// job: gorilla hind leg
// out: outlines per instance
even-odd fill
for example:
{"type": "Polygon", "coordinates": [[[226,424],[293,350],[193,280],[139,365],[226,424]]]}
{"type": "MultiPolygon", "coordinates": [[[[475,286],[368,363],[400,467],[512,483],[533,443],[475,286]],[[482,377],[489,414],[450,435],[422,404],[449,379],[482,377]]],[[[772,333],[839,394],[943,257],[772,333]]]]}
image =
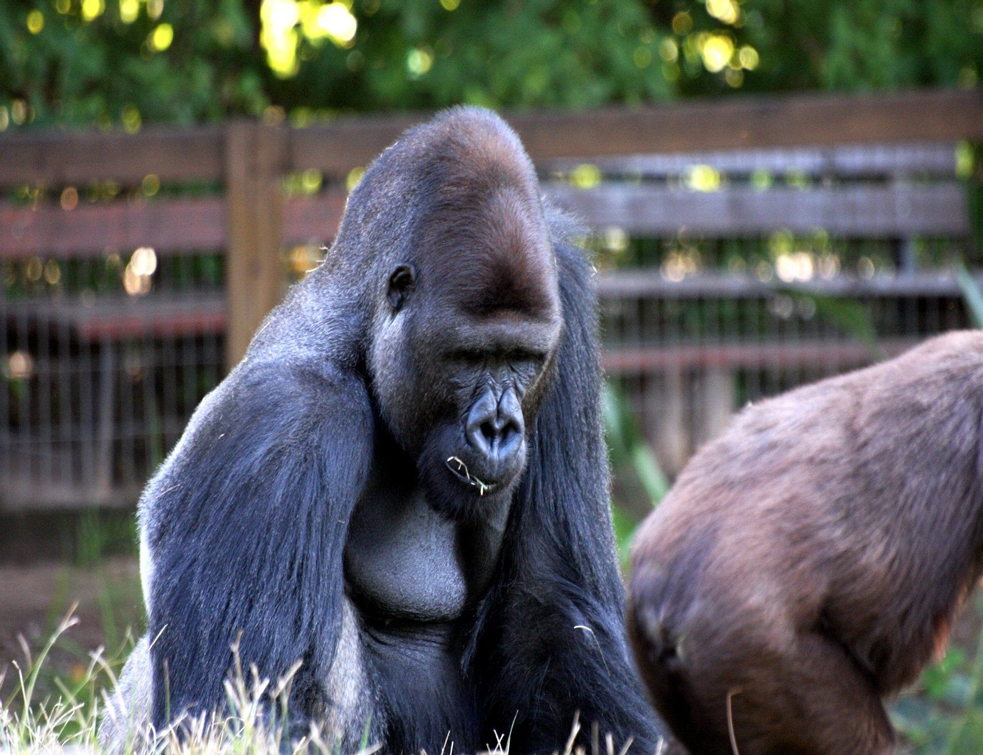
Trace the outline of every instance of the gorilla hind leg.
{"type": "Polygon", "coordinates": [[[366,656],[359,619],[349,599],[345,598],[342,603],[341,629],[329,671],[323,683],[324,702],[321,710],[316,712],[315,718],[323,721],[324,731],[338,752],[353,752],[385,741],[388,722],[377,684],[366,664],[366,656]]]}
{"type": "Polygon", "coordinates": [[[743,643],[731,634],[730,656],[734,665],[711,672],[706,668],[693,670],[699,675],[713,678],[714,697],[702,700],[703,714],[712,720],[716,744],[704,751],[730,755],[732,737],[741,755],[890,755],[894,735],[874,682],[835,640],[820,632],[809,631],[796,634],[778,653],[773,645],[766,647],[752,641],[743,643]]]}
{"type": "Polygon", "coordinates": [[[879,693],[871,676],[859,666],[840,643],[820,631],[812,631],[799,634],[794,651],[786,659],[789,706],[795,704],[796,714],[787,720],[793,724],[788,727],[796,736],[783,751],[819,755],[836,752],[845,755],[890,755],[893,748],[893,732],[879,693]]]}

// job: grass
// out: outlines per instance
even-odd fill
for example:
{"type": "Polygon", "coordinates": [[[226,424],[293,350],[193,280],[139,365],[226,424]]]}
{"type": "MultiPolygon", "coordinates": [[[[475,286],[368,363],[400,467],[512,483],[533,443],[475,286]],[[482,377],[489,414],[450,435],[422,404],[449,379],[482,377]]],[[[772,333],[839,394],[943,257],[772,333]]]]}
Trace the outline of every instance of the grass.
{"type": "MultiPolygon", "coordinates": [[[[6,697],[0,701],[0,753],[33,752],[87,754],[97,752],[97,723],[104,706],[103,691],[114,687],[117,673],[134,642],[128,640],[113,654],[100,649],[87,655],[83,673],[60,676],[59,652],[71,646],[73,659],[80,652],[71,636],[78,620],[73,606],[57,623],[49,638],[35,651],[23,640],[21,658],[7,668],[6,697]]],[[[983,595],[977,595],[954,631],[956,641],[942,662],[926,670],[918,684],[896,701],[891,709],[892,719],[901,736],[898,752],[931,755],[983,752],[983,595]]],[[[262,710],[270,696],[281,701],[289,687],[289,679],[273,686],[240,669],[235,682],[226,686],[230,715],[221,720],[182,722],[183,738],[173,728],[161,733],[157,740],[169,752],[207,755],[287,752],[328,754],[339,751],[320,730],[312,730],[307,737],[288,749],[282,748],[285,734],[276,726],[269,726],[262,710]]],[[[592,731],[589,753],[619,755],[617,747],[592,731]]],[[[503,755],[509,752],[508,735],[488,744],[488,752],[503,755]]],[[[375,751],[366,740],[360,752],[367,755],[375,751]]],[[[566,755],[581,755],[569,744],[566,755]]],[[[282,704],[278,709],[281,720],[286,718],[282,704]]],[[[447,744],[445,755],[452,755],[447,744]]]]}
{"type": "MultiPolygon", "coordinates": [[[[98,741],[98,724],[106,709],[106,692],[115,688],[122,655],[108,660],[102,648],[92,653],[84,678],[71,686],[56,678],[57,691],[39,698],[37,693],[53,649],[77,623],[74,605],[58,624],[54,632],[35,656],[24,641],[24,661],[10,665],[16,677],[15,692],[10,699],[0,702],[0,753],[62,753],[74,755],[96,755],[101,752],[98,741]]],[[[275,685],[259,677],[254,667],[247,672],[239,665],[235,648],[231,649],[236,659],[233,677],[225,683],[228,712],[223,716],[179,719],[163,731],[137,730],[126,748],[127,753],[148,751],[174,753],[178,755],[334,755],[341,752],[336,740],[313,724],[304,738],[289,742],[285,726],[280,723],[289,720],[287,703],[291,681],[299,663],[275,685]]],[[[577,715],[561,755],[629,755],[633,752],[631,739],[618,747],[610,734],[602,737],[596,725],[590,732],[590,748],[575,744],[582,729],[577,715]]],[[[495,743],[486,745],[485,755],[509,755],[511,733],[495,734],[495,743]]],[[[374,755],[382,746],[368,741],[368,724],[356,755],[374,755]]],[[[439,755],[454,755],[454,745],[447,736],[439,755]]],[[[661,755],[663,745],[661,741],[656,755],[661,755]]]]}
{"type": "MultiPolygon", "coordinates": [[[[67,753],[85,755],[98,753],[97,726],[105,706],[103,690],[113,689],[125,650],[108,658],[102,649],[92,652],[83,678],[67,683],[58,678],[40,695],[53,652],[78,622],[72,607],[36,654],[24,642],[24,658],[7,668],[14,678],[14,693],[0,704],[0,753],[67,753]]],[[[978,637],[953,646],[942,662],[926,670],[918,684],[892,705],[891,718],[900,735],[899,752],[927,755],[950,755],[983,751],[983,631],[983,595],[974,600],[975,621],[964,622],[967,630],[980,632],[978,637]]],[[[290,676],[274,685],[238,667],[234,679],[226,684],[229,715],[211,720],[184,720],[153,737],[158,749],[183,755],[263,755],[269,753],[332,755],[340,749],[323,731],[313,727],[305,738],[287,746],[284,729],[275,720],[287,720],[290,676]],[[272,723],[266,712],[272,698],[277,715],[272,723]]],[[[630,743],[617,748],[612,739],[592,730],[587,749],[574,744],[581,725],[575,720],[563,755],[631,755],[630,743]]],[[[509,755],[510,741],[506,733],[487,745],[488,754],[509,755]]],[[[378,748],[364,738],[358,755],[372,755],[378,748]]],[[[454,755],[451,743],[445,742],[441,755],[454,755]]]]}
{"type": "MultiPolygon", "coordinates": [[[[53,648],[77,622],[73,606],[36,657],[24,642],[24,663],[14,661],[11,667],[17,678],[14,696],[0,704],[0,752],[95,753],[100,752],[97,738],[98,722],[106,707],[104,691],[115,688],[118,659],[107,660],[102,649],[92,653],[84,679],[71,687],[57,679],[57,693],[38,699],[36,693],[53,648]]],[[[127,751],[138,751],[146,736],[152,743],[152,749],[188,755],[243,755],[282,752],[328,754],[338,751],[334,743],[325,739],[324,733],[315,727],[301,740],[286,748],[285,728],[276,721],[286,719],[291,674],[275,686],[237,667],[237,674],[225,685],[230,715],[196,719],[181,719],[161,732],[137,732],[127,751]],[[270,699],[281,714],[270,719],[267,713],[270,699]]],[[[370,755],[378,748],[364,744],[358,754],[370,755]]]]}
{"type": "MultiPolygon", "coordinates": [[[[34,699],[38,683],[50,653],[58,639],[76,623],[73,607],[35,658],[26,641],[22,642],[25,657],[23,665],[14,660],[10,666],[17,677],[16,692],[11,699],[0,703],[0,752],[15,752],[34,751],[55,752],[76,749],[89,749],[93,746],[98,707],[83,700],[63,683],[59,684],[59,694],[39,700],[34,699]]],[[[95,680],[100,664],[98,658],[94,658],[86,673],[87,680],[95,680]]]]}

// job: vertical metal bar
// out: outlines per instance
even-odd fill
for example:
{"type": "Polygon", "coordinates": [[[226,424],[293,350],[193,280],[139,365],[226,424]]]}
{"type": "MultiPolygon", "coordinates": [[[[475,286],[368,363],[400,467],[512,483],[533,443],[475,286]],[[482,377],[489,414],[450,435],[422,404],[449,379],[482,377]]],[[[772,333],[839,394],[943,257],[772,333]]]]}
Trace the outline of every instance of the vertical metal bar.
{"type": "Polygon", "coordinates": [[[103,337],[101,341],[99,377],[99,388],[97,438],[97,447],[95,485],[95,492],[99,499],[109,498],[113,477],[114,397],[115,368],[116,364],[115,345],[109,337],[103,337]]]}
{"type": "Polygon", "coordinates": [[[10,401],[11,379],[9,373],[9,364],[10,350],[8,342],[8,313],[6,289],[8,285],[7,276],[14,266],[10,265],[5,268],[3,278],[0,282],[0,318],[2,318],[2,327],[0,327],[0,358],[3,362],[0,366],[0,375],[3,379],[0,389],[0,496],[7,497],[11,478],[12,463],[11,452],[12,439],[11,428],[13,420],[10,401]]]}

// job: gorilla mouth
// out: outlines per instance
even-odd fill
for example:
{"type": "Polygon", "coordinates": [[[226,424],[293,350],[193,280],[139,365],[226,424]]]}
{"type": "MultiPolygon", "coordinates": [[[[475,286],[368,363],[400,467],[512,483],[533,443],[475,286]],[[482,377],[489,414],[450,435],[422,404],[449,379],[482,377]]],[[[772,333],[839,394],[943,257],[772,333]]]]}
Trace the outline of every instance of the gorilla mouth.
{"type": "Polygon", "coordinates": [[[471,475],[466,465],[459,457],[451,456],[444,463],[454,476],[469,486],[477,488],[480,496],[492,492],[499,486],[496,484],[487,484],[476,477],[471,475]]]}

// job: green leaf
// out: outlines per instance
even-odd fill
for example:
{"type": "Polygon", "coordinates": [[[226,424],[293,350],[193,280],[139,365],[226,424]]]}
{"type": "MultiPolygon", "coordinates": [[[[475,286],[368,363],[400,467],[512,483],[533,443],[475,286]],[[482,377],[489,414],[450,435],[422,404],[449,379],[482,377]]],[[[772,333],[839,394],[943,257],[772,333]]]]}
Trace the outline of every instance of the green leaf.
{"type": "Polygon", "coordinates": [[[964,264],[960,261],[955,268],[955,276],[971,318],[976,328],[983,328],[983,291],[964,264]]]}

